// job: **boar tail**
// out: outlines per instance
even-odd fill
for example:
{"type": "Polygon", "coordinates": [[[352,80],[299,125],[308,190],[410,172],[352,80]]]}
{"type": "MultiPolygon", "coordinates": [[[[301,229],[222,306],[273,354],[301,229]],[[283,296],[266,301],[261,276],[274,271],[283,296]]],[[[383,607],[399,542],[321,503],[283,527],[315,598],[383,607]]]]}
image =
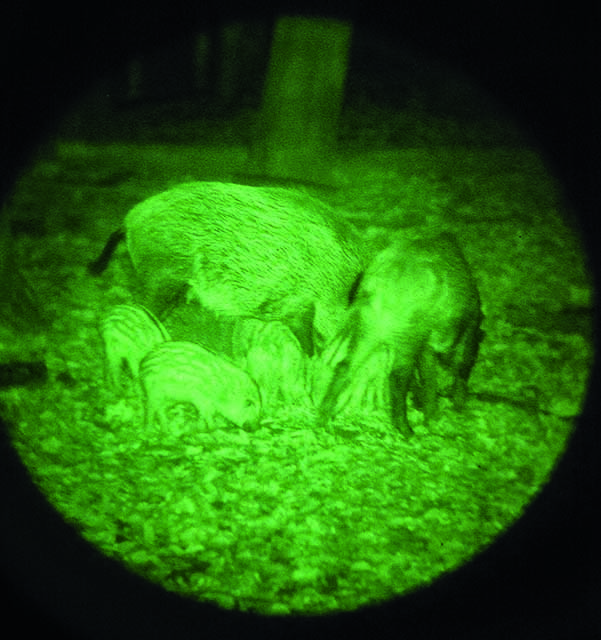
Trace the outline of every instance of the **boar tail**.
{"type": "Polygon", "coordinates": [[[112,233],[109,237],[106,244],[98,258],[88,264],[87,269],[91,275],[97,276],[103,273],[106,269],[114,252],[118,245],[125,237],[126,233],[124,228],[120,228],[120,229],[112,233]]]}

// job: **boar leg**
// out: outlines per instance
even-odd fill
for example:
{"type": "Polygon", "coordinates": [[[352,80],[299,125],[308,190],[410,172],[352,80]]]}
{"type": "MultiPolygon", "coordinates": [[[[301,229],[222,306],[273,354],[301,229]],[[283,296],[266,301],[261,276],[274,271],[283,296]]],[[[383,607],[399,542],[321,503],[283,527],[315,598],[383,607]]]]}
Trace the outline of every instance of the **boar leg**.
{"type": "Polygon", "coordinates": [[[483,333],[480,328],[481,317],[477,317],[470,321],[453,351],[451,361],[451,370],[454,381],[451,396],[454,408],[458,410],[462,409],[467,399],[468,391],[468,380],[474,364],[477,358],[479,346],[483,333]]]}
{"type": "Polygon", "coordinates": [[[389,379],[390,415],[392,424],[398,429],[404,437],[409,438],[413,433],[407,419],[406,410],[406,400],[412,371],[408,375],[406,370],[396,369],[390,372],[389,379]]]}
{"type": "Polygon", "coordinates": [[[433,350],[430,346],[426,345],[419,357],[417,369],[420,381],[416,394],[420,405],[424,415],[424,424],[428,424],[432,420],[437,418],[439,410],[438,401],[438,393],[439,389],[438,378],[438,366],[437,357],[433,350]]]}
{"type": "Polygon", "coordinates": [[[331,381],[328,386],[327,390],[320,404],[319,412],[320,414],[320,422],[324,424],[335,415],[339,404],[340,396],[348,389],[349,381],[349,366],[348,361],[344,360],[336,365],[331,381]]]}

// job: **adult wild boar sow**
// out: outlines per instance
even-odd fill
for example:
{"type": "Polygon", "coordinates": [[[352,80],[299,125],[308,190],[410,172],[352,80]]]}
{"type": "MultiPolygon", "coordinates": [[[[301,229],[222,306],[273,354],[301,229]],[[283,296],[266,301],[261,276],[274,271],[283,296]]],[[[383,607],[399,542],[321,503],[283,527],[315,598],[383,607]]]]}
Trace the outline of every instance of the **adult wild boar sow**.
{"type": "Polygon", "coordinates": [[[301,191],[272,187],[257,187],[211,182],[194,182],[180,185],[147,199],[134,207],[126,216],[123,230],[112,235],[102,254],[89,268],[92,273],[101,273],[119,241],[124,236],[135,269],[145,286],[148,306],[159,316],[169,301],[190,284],[192,294],[201,304],[221,317],[230,318],[249,316],[267,320],[281,320],[290,326],[300,338],[305,348],[311,348],[303,334],[311,323],[319,339],[327,342],[335,335],[347,304],[348,289],[362,268],[351,226],[341,223],[327,205],[301,191]]]}
{"type": "Polygon", "coordinates": [[[477,355],[481,334],[480,326],[482,319],[479,295],[473,276],[454,238],[447,233],[437,237],[396,241],[376,255],[357,283],[354,297],[341,330],[326,349],[317,365],[325,390],[317,388],[314,393],[320,406],[321,417],[325,420],[348,408],[357,408],[365,403],[367,397],[388,403],[392,422],[405,436],[412,433],[406,414],[406,397],[411,386],[421,404],[426,421],[436,416],[441,379],[440,373],[445,370],[452,381],[451,396],[456,408],[460,408],[467,394],[467,382],[477,355]]]}

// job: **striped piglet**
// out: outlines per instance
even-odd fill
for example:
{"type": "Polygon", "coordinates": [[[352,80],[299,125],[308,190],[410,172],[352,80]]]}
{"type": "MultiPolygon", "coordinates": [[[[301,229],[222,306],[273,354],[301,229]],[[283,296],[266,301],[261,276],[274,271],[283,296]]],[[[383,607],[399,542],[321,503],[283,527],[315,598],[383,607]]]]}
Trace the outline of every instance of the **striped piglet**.
{"type": "Polygon", "coordinates": [[[306,404],[310,402],[305,382],[306,366],[306,357],[297,339],[288,326],[279,321],[266,322],[252,318],[244,318],[236,323],[232,339],[232,349],[235,361],[256,381],[260,389],[264,406],[272,407],[279,402],[289,405],[306,404]]]}
{"type": "Polygon", "coordinates": [[[171,341],[158,344],[142,361],[140,367],[140,380],[146,403],[145,425],[149,426],[156,418],[161,426],[168,426],[167,409],[174,404],[189,403],[195,407],[200,417],[210,425],[213,421],[215,414],[219,414],[240,427],[254,427],[258,423],[261,410],[261,400],[257,384],[249,375],[222,357],[197,344],[189,342],[171,341]]]}
{"type": "Polygon", "coordinates": [[[112,307],[104,317],[100,326],[100,332],[105,345],[106,361],[106,377],[114,389],[120,389],[122,382],[123,363],[125,361],[132,377],[137,380],[141,360],[155,345],[170,339],[169,334],[160,321],[148,310],[142,306],[123,304],[112,307]]]}

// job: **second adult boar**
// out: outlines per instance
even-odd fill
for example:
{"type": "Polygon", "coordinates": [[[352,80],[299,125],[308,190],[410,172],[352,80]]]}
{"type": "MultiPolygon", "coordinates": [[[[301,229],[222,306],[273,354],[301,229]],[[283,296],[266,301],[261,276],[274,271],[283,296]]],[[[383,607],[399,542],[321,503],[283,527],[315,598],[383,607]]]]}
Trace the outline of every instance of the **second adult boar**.
{"type": "Polygon", "coordinates": [[[343,327],[324,352],[316,367],[317,383],[314,394],[319,405],[322,419],[326,420],[349,408],[363,407],[366,397],[373,397],[377,403],[388,403],[392,422],[405,436],[412,433],[406,417],[406,398],[410,387],[424,412],[426,421],[436,416],[443,372],[451,382],[450,394],[456,407],[461,406],[467,394],[467,382],[477,355],[481,334],[480,326],[482,319],[479,294],[472,274],[454,238],[447,233],[433,238],[397,240],[376,255],[357,283],[353,301],[348,311],[343,327]]]}

